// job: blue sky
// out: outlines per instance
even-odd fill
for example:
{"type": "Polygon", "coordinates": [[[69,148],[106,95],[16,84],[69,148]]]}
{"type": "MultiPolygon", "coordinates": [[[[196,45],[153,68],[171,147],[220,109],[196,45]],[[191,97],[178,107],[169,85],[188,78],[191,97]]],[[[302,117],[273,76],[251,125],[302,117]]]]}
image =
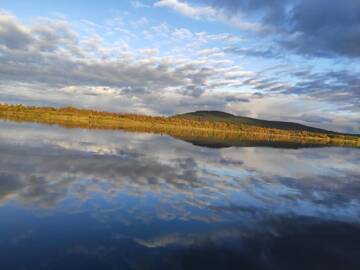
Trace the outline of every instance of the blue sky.
{"type": "Polygon", "coordinates": [[[220,110],[252,117],[300,122],[305,124],[342,131],[360,132],[360,2],[355,0],[340,1],[254,0],[201,0],[101,1],[5,1],[0,6],[0,102],[20,103],[57,106],[70,105],[116,111],[166,115],[196,110],[220,110]]]}

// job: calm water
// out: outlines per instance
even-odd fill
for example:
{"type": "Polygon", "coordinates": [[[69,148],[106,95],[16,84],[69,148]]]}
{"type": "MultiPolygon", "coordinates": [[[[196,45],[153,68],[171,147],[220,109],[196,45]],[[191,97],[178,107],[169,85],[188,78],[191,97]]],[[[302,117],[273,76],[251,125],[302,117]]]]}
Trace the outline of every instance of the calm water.
{"type": "Polygon", "coordinates": [[[360,149],[334,148],[286,149],[263,147],[235,147],[215,149],[197,146],[165,136],[107,131],[93,131],[77,129],[66,130],[58,127],[0,122],[0,268],[4,270],[81,269],[247,269],[360,269],[360,149]]]}

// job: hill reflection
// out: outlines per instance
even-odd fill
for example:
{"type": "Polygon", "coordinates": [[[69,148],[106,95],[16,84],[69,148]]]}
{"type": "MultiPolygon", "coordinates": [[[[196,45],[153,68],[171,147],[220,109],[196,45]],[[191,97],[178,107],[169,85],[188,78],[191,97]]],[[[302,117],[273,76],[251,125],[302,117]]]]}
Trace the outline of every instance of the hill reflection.
{"type": "Polygon", "coordinates": [[[0,250],[6,250],[16,257],[21,250],[30,250],[34,240],[38,246],[17,263],[9,257],[4,260],[9,269],[21,269],[25,264],[30,269],[42,269],[38,261],[45,261],[46,269],[77,269],[82,266],[91,269],[114,269],[122,265],[126,269],[238,269],[242,267],[249,269],[318,269],[358,269],[360,240],[360,169],[358,165],[360,154],[358,149],[333,148],[311,149],[280,149],[257,147],[213,149],[199,147],[164,136],[104,131],[94,131],[21,124],[1,123],[0,147],[0,218],[4,221],[0,228],[0,250]],[[56,247],[49,247],[50,242],[56,241],[58,233],[63,236],[56,247]]]}

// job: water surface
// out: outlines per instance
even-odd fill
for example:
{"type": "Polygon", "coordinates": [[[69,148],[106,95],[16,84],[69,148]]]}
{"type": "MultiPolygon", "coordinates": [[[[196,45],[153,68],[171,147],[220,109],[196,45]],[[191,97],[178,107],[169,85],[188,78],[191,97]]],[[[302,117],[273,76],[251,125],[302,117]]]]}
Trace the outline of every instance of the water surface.
{"type": "Polygon", "coordinates": [[[1,269],[9,270],[74,269],[261,269],[360,269],[360,150],[348,148],[323,148],[291,149],[263,147],[237,147],[217,148],[201,147],[166,136],[110,131],[75,129],[65,129],[53,126],[0,122],[0,259],[1,269]]]}

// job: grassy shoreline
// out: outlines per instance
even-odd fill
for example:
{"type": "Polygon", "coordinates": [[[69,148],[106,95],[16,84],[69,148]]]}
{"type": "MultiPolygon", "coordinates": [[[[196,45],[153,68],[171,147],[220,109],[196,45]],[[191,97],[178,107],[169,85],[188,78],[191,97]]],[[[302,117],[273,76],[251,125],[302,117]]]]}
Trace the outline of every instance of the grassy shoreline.
{"type": "Polygon", "coordinates": [[[202,121],[185,119],[177,117],[163,117],[132,114],[104,112],[70,107],[61,108],[0,104],[0,119],[23,122],[31,122],[54,125],[57,125],[68,128],[77,128],[122,130],[153,133],[160,134],[166,134],[178,138],[187,138],[188,141],[194,140],[215,141],[224,143],[229,142],[243,141],[276,142],[318,145],[360,147],[360,136],[356,135],[332,133],[320,133],[316,132],[284,130],[272,128],[266,128],[242,124],[235,124],[218,121],[202,121]]]}

